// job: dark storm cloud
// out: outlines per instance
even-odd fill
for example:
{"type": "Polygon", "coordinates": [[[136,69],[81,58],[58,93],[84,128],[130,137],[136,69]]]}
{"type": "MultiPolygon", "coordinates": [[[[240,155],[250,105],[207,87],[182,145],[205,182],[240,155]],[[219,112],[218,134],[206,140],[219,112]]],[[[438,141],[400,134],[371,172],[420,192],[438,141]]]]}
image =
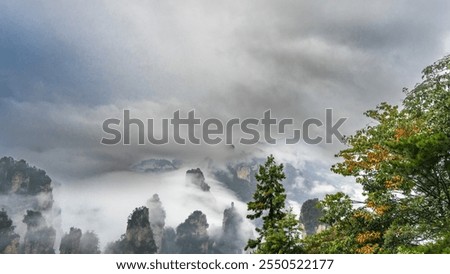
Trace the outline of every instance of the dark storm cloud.
{"type": "MultiPolygon", "coordinates": [[[[445,43],[450,35],[449,4],[445,1],[379,1],[375,2],[347,1],[273,1],[213,3],[209,1],[165,1],[129,2],[79,1],[71,3],[3,1],[0,5],[0,127],[0,148],[2,152],[19,158],[25,158],[59,176],[83,177],[95,173],[126,169],[134,162],[157,155],[161,157],[194,159],[225,159],[240,157],[221,147],[163,146],[126,146],[105,147],[100,145],[102,121],[111,117],[120,118],[122,109],[131,108],[140,118],[155,118],[170,117],[179,107],[185,110],[196,109],[202,118],[260,117],[269,108],[276,117],[291,117],[300,122],[309,117],[323,118],[325,108],[334,108],[336,117],[350,117],[345,126],[346,134],[367,123],[360,113],[382,101],[399,103],[402,97],[401,88],[418,82],[421,68],[448,53],[445,43]]],[[[336,146],[328,147],[330,158],[336,151],[336,146]]],[[[258,148],[244,148],[251,153],[258,148]]]]}
{"type": "Polygon", "coordinates": [[[101,87],[89,82],[89,75],[93,72],[87,67],[82,53],[77,52],[76,47],[60,37],[48,20],[39,10],[33,10],[33,6],[14,9],[7,3],[2,3],[0,14],[0,57],[2,61],[0,65],[1,81],[1,97],[13,99],[17,101],[49,101],[53,102],[68,101],[75,103],[91,103],[99,100],[94,91],[101,87]]]}
{"type": "Polygon", "coordinates": [[[248,7],[247,24],[237,31],[241,47],[247,54],[247,58],[255,63],[261,76],[259,83],[262,87],[250,82],[250,92],[242,92],[242,87],[237,87],[234,93],[228,96],[231,100],[231,105],[249,96],[256,102],[253,107],[272,105],[277,110],[306,115],[324,107],[333,107],[339,111],[354,116],[382,101],[387,100],[397,103],[402,98],[401,87],[409,86],[419,79],[419,73],[422,67],[447,53],[449,49],[444,49],[444,38],[449,32],[448,2],[444,1],[421,2],[417,1],[380,1],[374,2],[352,1],[265,1],[259,2],[257,8],[248,7]]]}

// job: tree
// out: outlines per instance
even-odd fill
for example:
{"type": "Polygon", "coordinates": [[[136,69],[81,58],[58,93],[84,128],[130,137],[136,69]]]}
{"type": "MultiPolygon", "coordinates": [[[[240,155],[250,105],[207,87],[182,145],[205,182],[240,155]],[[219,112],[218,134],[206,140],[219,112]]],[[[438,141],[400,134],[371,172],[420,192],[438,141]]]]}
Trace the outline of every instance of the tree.
{"type": "Polygon", "coordinates": [[[269,227],[265,234],[264,240],[261,243],[255,253],[264,254],[271,254],[275,253],[280,254],[294,254],[303,253],[303,249],[301,245],[301,231],[300,224],[298,220],[296,215],[292,213],[292,209],[290,209],[284,216],[282,219],[276,221],[275,226],[269,227]]]}
{"type": "Polygon", "coordinates": [[[354,208],[353,203],[349,196],[341,192],[337,192],[339,193],[326,195],[324,199],[319,203],[324,213],[321,219],[322,222],[329,226],[329,228],[317,234],[306,237],[302,242],[307,253],[321,253],[325,254],[344,253],[375,253],[379,251],[382,244],[382,239],[380,231],[383,226],[382,219],[377,219],[375,214],[364,207],[354,208]]]}
{"type": "Polygon", "coordinates": [[[283,164],[277,165],[273,156],[271,154],[267,159],[264,165],[260,166],[258,172],[255,176],[258,183],[254,194],[253,195],[253,201],[248,202],[248,210],[254,213],[247,215],[250,220],[262,219],[263,223],[261,228],[257,226],[256,230],[259,235],[256,239],[250,239],[247,244],[246,249],[250,248],[255,249],[255,253],[296,253],[299,249],[297,245],[299,238],[299,223],[292,212],[286,212],[285,207],[286,196],[284,187],[280,181],[286,178],[283,169],[283,164]]]}
{"type": "Polygon", "coordinates": [[[362,253],[392,253],[413,250],[424,243],[438,242],[449,234],[450,214],[450,130],[448,126],[450,119],[450,94],[449,90],[450,78],[450,55],[423,69],[423,81],[410,91],[405,89],[406,96],[402,108],[383,103],[374,110],[367,111],[365,115],[374,120],[374,124],[365,127],[346,139],[349,148],[341,151],[337,156],[344,160],[332,167],[333,171],[342,175],[355,177],[357,183],[361,184],[366,198],[361,208],[348,210],[347,203],[336,203],[326,212],[333,222],[333,231],[339,235],[354,235],[354,246],[347,251],[362,253]],[[359,232],[344,224],[355,222],[357,216],[362,216],[363,222],[358,222],[359,232]],[[341,216],[329,213],[333,211],[338,212],[344,210],[341,216]]]}

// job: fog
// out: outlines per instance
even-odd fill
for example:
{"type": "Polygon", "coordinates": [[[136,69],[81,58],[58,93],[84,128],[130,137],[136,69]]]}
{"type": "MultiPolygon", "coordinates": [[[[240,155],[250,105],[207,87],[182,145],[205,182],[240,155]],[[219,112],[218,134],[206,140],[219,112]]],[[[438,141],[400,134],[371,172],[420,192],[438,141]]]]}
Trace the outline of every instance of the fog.
{"type": "MultiPolygon", "coordinates": [[[[60,205],[62,210],[62,227],[64,231],[68,231],[70,227],[75,226],[84,230],[93,230],[98,232],[102,248],[109,242],[116,240],[125,232],[127,218],[135,208],[146,205],[147,200],[157,193],[166,212],[166,226],[176,227],[181,223],[195,210],[200,210],[206,215],[212,231],[222,226],[223,214],[224,209],[229,207],[232,201],[237,209],[245,217],[246,204],[239,201],[236,196],[218,182],[207,177],[206,181],[211,187],[210,192],[203,192],[198,188],[185,183],[185,170],[179,170],[161,174],[126,172],[113,172],[87,179],[55,189],[55,199],[61,201],[60,205]]],[[[247,227],[251,227],[250,223],[246,222],[247,227]]]]}
{"type": "MultiPolygon", "coordinates": [[[[206,214],[209,225],[209,232],[213,238],[219,238],[221,233],[224,210],[230,207],[232,202],[240,215],[244,217],[242,225],[244,237],[251,237],[255,225],[245,218],[247,211],[247,205],[243,202],[228,188],[222,182],[216,181],[210,172],[224,168],[224,163],[217,163],[206,160],[192,164],[185,164],[176,170],[165,172],[143,172],[129,171],[111,172],[75,181],[67,181],[54,189],[54,197],[61,209],[61,226],[64,232],[73,226],[86,230],[94,230],[99,236],[102,249],[109,242],[116,240],[125,232],[127,218],[135,208],[147,205],[148,200],[157,193],[165,211],[165,226],[175,228],[187,218],[194,210],[199,210],[206,214]],[[210,191],[202,191],[197,185],[189,184],[186,178],[186,170],[200,167],[204,174],[207,184],[211,187],[210,191]]],[[[362,200],[361,188],[351,180],[335,175],[330,175],[327,171],[329,167],[328,163],[317,164],[313,170],[307,171],[305,165],[305,161],[319,162],[310,157],[295,157],[293,151],[285,151],[268,147],[262,155],[274,152],[278,163],[289,163],[304,171],[316,174],[317,180],[307,183],[302,176],[297,177],[293,189],[294,193],[288,193],[287,206],[292,207],[294,213],[298,215],[300,211],[301,203],[310,198],[323,198],[326,194],[341,191],[346,193],[356,200],[362,200]]]]}

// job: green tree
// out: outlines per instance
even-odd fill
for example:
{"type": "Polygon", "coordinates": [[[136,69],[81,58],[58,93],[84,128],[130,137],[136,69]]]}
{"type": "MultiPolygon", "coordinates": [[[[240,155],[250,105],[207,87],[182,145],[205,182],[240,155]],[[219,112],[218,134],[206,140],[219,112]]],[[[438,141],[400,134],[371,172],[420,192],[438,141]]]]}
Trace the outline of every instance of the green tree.
{"type": "Polygon", "coordinates": [[[283,169],[283,164],[277,165],[273,156],[271,154],[267,159],[264,165],[260,166],[258,172],[255,176],[258,183],[254,194],[253,195],[253,201],[248,202],[248,210],[254,213],[247,215],[250,220],[260,219],[261,218],[263,222],[262,227],[257,227],[256,230],[259,235],[256,239],[250,239],[247,244],[246,249],[250,248],[255,249],[255,253],[297,253],[299,250],[298,245],[300,238],[300,232],[299,223],[294,214],[290,211],[286,212],[285,207],[286,196],[284,187],[280,181],[286,178],[283,169]]]}
{"type": "Polygon", "coordinates": [[[302,241],[303,246],[306,253],[321,253],[325,254],[344,253],[373,253],[379,250],[381,237],[377,227],[377,223],[373,221],[373,214],[363,207],[359,208],[353,208],[353,203],[349,196],[341,192],[328,195],[319,203],[323,211],[323,215],[320,221],[326,224],[329,228],[317,234],[308,236],[302,241]]]}
{"type": "Polygon", "coordinates": [[[322,241],[333,238],[334,250],[354,253],[390,253],[414,251],[425,243],[429,244],[445,242],[450,229],[450,152],[450,94],[449,90],[450,76],[450,57],[447,56],[423,70],[423,81],[410,90],[405,90],[406,96],[402,107],[382,103],[374,110],[369,110],[364,114],[375,122],[345,139],[349,147],[336,155],[344,160],[332,167],[333,171],[342,175],[355,177],[357,183],[361,184],[366,198],[363,205],[357,209],[349,208],[348,199],[344,197],[330,197],[322,203],[325,207],[325,218],[333,228],[315,238],[322,241]]]}
{"type": "Polygon", "coordinates": [[[301,245],[301,231],[300,224],[298,220],[296,215],[292,213],[292,209],[290,209],[284,216],[282,219],[276,221],[276,223],[266,231],[264,240],[260,244],[256,252],[260,254],[271,254],[275,253],[280,254],[294,254],[303,253],[303,249],[301,245]]]}

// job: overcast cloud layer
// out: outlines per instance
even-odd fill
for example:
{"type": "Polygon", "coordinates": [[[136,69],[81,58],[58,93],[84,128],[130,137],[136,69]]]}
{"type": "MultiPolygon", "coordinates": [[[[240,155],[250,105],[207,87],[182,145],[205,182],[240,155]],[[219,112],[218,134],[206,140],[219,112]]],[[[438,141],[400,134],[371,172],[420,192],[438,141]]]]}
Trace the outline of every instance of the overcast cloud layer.
{"type": "Polygon", "coordinates": [[[202,149],[186,147],[102,147],[99,143],[102,136],[100,123],[108,117],[120,117],[123,107],[144,118],[170,117],[177,108],[185,110],[196,109],[201,118],[261,117],[264,110],[269,109],[278,117],[292,117],[301,122],[310,116],[323,118],[325,108],[334,108],[336,116],[350,117],[345,126],[347,134],[364,123],[361,113],[382,101],[399,103],[402,97],[401,88],[416,83],[423,67],[450,52],[450,11],[448,1],[378,1],[374,2],[348,1],[225,1],[79,1],[59,3],[52,1],[1,1],[0,7],[0,112],[2,133],[0,139],[1,153],[28,159],[58,176],[70,177],[126,168],[131,164],[152,154],[186,158],[225,155],[218,147],[202,149]]]}
{"type": "Polygon", "coordinates": [[[325,108],[333,108],[335,117],[349,117],[342,130],[347,135],[367,123],[361,113],[383,101],[401,104],[403,87],[411,87],[420,80],[420,70],[450,52],[450,5],[448,1],[296,1],[91,1],[32,1],[2,0],[0,6],[0,154],[24,159],[44,169],[60,184],[72,185],[94,183],[95,178],[109,178],[107,173],[127,171],[132,164],[147,158],[180,159],[192,167],[208,158],[219,163],[254,155],[265,156],[269,151],[294,164],[310,161],[325,165],[334,161],[333,155],[343,146],[339,144],[308,146],[303,144],[287,147],[259,145],[232,149],[226,146],[181,146],[177,145],[155,146],[104,146],[100,145],[102,122],[109,117],[121,118],[123,109],[130,109],[136,118],[168,118],[178,109],[186,112],[194,108],[201,118],[261,117],[268,108],[277,118],[292,117],[299,123],[310,117],[324,118],[325,108]]]}

